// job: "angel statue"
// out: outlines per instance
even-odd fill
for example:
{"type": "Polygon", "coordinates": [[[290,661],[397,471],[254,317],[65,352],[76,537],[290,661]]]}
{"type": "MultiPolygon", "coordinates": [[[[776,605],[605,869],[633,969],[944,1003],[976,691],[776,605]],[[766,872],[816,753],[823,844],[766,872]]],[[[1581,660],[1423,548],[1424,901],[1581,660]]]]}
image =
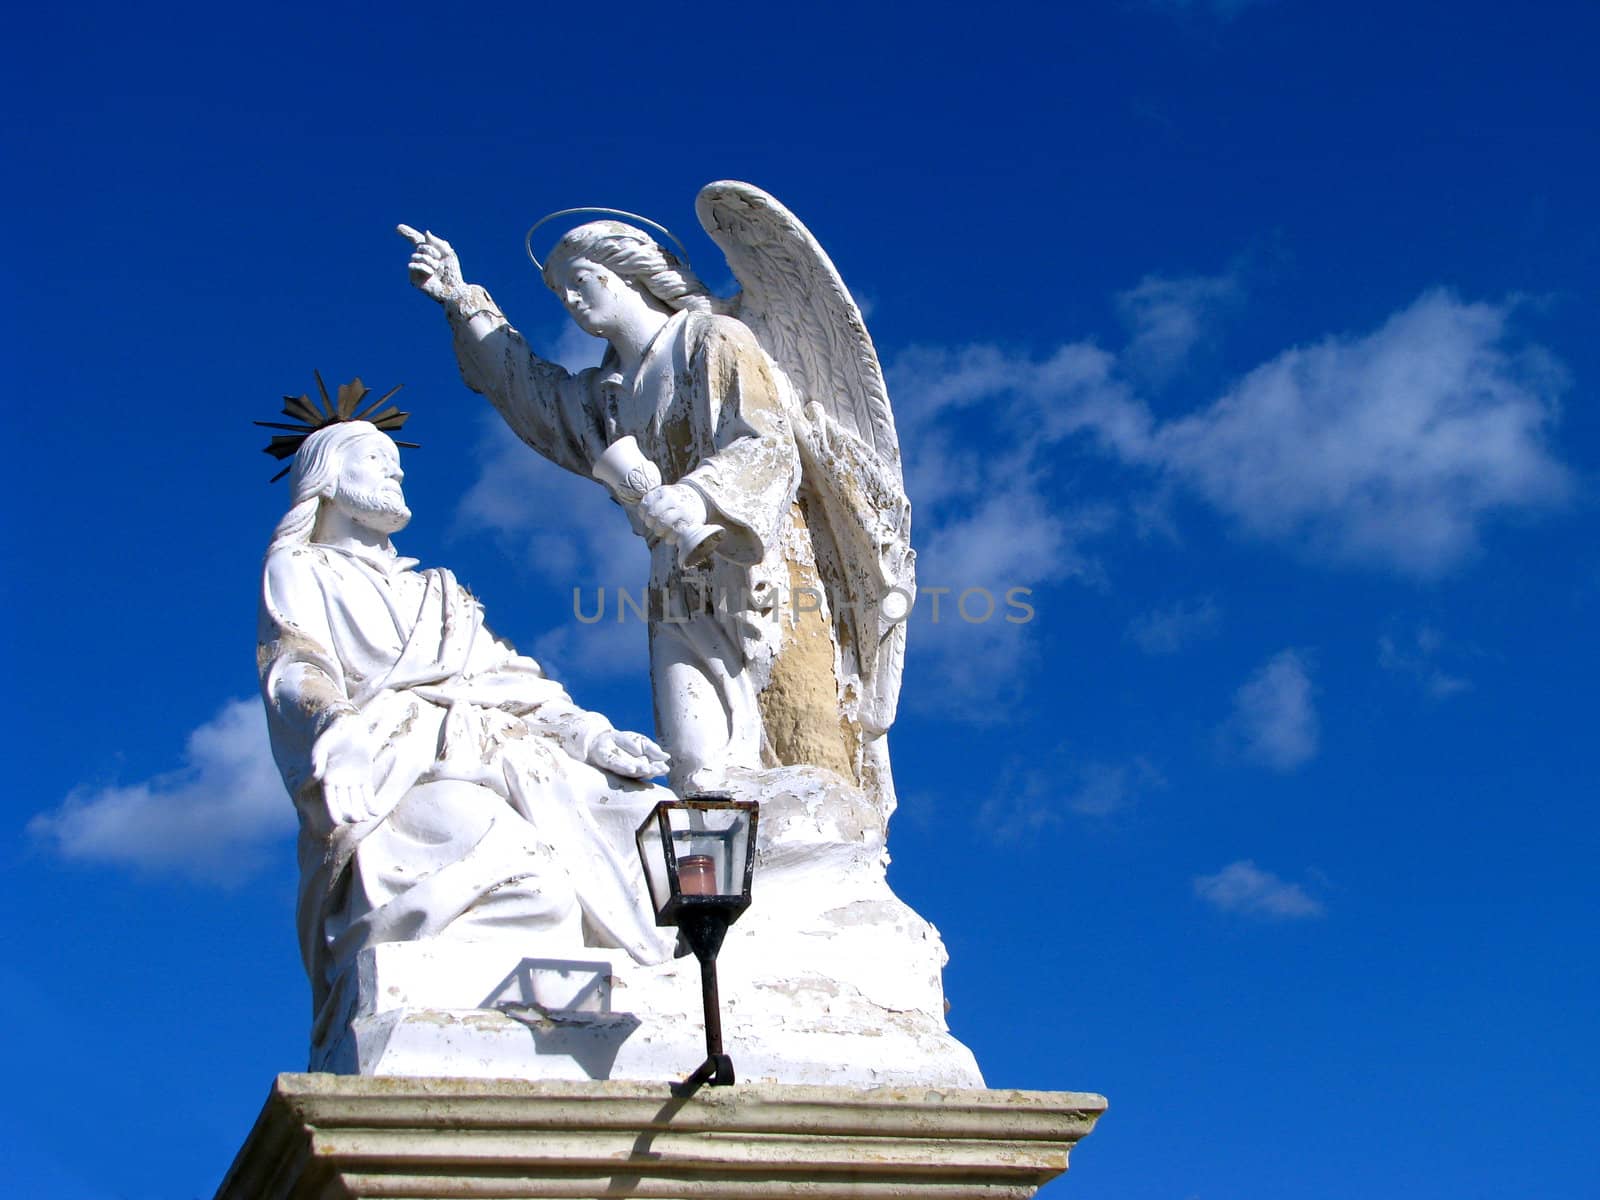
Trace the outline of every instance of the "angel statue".
{"type": "Polygon", "coordinates": [[[829,258],[798,219],[771,196],[745,183],[715,182],[702,189],[695,204],[701,223],[725,254],[742,290],[730,300],[714,296],[680,257],[633,224],[606,218],[573,227],[537,266],[580,329],[609,343],[602,365],[575,374],[534,354],[482,286],[466,284],[457,254],[442,237],[399,226],[414,246],[409,268],[413,284],[444,307],[467,386],[487,397],[521,440],[562,468],[607,481],[651,550],[649,647],[658,738],[673,760],[672,785],[682,791],[716,787],[728,770],[806,764],[831,769],[865,791],[885,817],[895,802],[884,735],[894,720],[903,664],[904,619],[914,597],[913,553],[896,430],[878,358],[857,306],[829,258]]]}

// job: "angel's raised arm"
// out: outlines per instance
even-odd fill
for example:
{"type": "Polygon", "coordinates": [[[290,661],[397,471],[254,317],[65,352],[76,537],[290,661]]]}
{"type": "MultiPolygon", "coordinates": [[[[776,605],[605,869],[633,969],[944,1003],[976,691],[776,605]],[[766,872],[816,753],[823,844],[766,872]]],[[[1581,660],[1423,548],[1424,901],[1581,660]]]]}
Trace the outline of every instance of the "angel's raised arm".
{"type": "Polygon", "coordinates": [[[443,307],[453,324],[459,323],[481,339],[506,322],[503,314],[483,287],[465,282],[458,254],[446,240],[430,231],[421,231],[402,223],[397,226],[397,232],[412,244],[413,251],[407,267],[412,284],[443,307]]]}
{"type": "Polygon", "coordinates": [[[588,477],[592,463],[606,447],[603,424],[593,369],[575,374],[535,353],[482,286],[465,282],[457,252],[442,237],[401,224],[397,231],[414,245],[408,268],[413,285],[441,305],[453,330],[458,363],[464,381],[473,390],[487,397],[519,438],[558,465],[588,477]]]}

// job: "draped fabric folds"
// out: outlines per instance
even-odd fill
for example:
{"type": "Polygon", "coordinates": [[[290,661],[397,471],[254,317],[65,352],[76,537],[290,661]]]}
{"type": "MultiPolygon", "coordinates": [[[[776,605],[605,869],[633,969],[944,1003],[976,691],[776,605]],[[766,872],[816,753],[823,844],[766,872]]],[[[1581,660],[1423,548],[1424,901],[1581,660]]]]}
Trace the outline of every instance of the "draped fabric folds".
{"type": "Polygon", "coordinates": [[[627,827],[618,813],[644,812],[666,792],[601,772],[584,761],[590,744],[610,723],[577,707],[559,684],[488,631],[479,603],[444,569],[416,572],[414,560],[299,543],[271,550],[264,571],[258,654],[274,755],[299,812],[301,880],[296,924],[321,1029],[341,974],[361,949],[378,943],[444,936],[478,940],[499,937],[571,951],[589,943],[620,947],[642,962],[661,961],[667,951],[649,916],[637,857],[605,830],[627,827]],[[372,748],[376,816],[353,825],[336,821],[310,768],[317,739],[336,721],[358,721],[372,748]]]}

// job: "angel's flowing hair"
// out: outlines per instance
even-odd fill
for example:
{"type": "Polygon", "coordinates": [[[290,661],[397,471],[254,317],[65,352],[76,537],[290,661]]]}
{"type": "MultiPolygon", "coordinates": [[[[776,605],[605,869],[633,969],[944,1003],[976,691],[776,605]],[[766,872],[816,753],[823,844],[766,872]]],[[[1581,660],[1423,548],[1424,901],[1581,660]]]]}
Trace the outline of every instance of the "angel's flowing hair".
{"type": "Polygon", "coordinates": [[[277,525],[268,548],[269,552],[289,543],[308,543],[312,537],[323,499],[333,497],[343,467],[344,451],[355,441],[369,434],[383,436],[376,426],[366,421],[344,421],[325,426],[308,436],[296,453],[290,477],[291,507],[277,525]]]}
{"type": "Polygon", "coordinates": [[[672,310],[713,311],[712,293],[675,255],[637,228],[617,221],[603,220],[583,224],[564,235],[548,256],[543,272],[546,285],[559,294],[558,268],[575,258],[582,257],[608,268],[629,283],[640,288],[672,310]]]}

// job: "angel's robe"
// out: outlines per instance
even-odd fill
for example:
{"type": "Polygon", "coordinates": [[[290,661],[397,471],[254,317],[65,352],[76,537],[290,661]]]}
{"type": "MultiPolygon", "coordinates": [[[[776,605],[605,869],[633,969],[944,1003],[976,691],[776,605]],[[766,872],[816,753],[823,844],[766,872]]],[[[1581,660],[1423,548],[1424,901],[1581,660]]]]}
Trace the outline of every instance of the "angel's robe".
{"type": "Polygon", "coordinates": [[[658,737],[675,761],[674,785],[694,787],[696,768],[751,767],[810,762],[857,780],[857,729],[843,714],[836,670],[838,652],[800,495],[801,467],[778,376],[749,328],[731,317],[692,311],[675,312],[653,340],[632,377],[622,377],[604,366],[573,373],[536,356],[478,288],[473,304],[448,306],[461,373],[468,386],[489,398],[511,429],[530,447],[563,468],[589,478],[595,461],[616,438],[631,434],[668,483],[688,484],[705,500],[709,521],[728,530],[707,567],[684,569],[672,542],[651,534],[631,507],[628,519],[650,545],[649,631],[658,737]],[[688,762],[676,734],[688,706],[721,706],[726,741],[706,763],[688,762]],[[673,664],[688,664],[696,678],[669,686],[673,664]]]}
{"type": "Polygon", "coordinates": [[[587,944],[622,947],[640,961],[661,961],[667,951],[649,913],[641,870],[627,835],[665,790],[620,779],[586,763],[592,739],[612,728],[604,717],[578,708],[559,684],[487,631],[478,602],[444,569],[416,572],[413,559],[304,543],[274,547],[265,563],[257,651],[273,753],[300,816],[298,930],[315,1006],[313,1045],[337,1030],[342,1007],[340,983],[358,952],[375,944],[435,937],[511,940],[524,951],[570,954],[587,944]],[[336,821],[310,766],[317,737],[340,718],[357,719],[371,733],[376,817],[354,825],[336,821]]]}

